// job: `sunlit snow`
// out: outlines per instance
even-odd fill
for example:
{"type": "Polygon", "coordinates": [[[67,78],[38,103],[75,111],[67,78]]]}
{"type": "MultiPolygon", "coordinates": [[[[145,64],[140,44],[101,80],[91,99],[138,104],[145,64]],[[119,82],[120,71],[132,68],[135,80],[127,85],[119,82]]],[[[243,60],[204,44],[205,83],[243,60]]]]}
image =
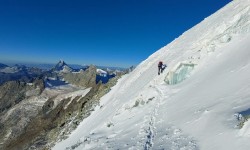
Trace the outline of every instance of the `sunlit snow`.
{"type": "Polygon", "coordinates": [[[243,127],[239,128],[239,121],[236,114],[250,108],[250,49],[250,0],[234,0],[226,6],[194,27],[166,46],[156,52],[138,66],[129,74],[122,77],[109,93],[102,97],[100,101],[100,106],[96,107],[94,112],[87,118],[83,120],[76,130],[72,132],[68,139],[58,142],[53,148],[53,150],[61,150],[66,149],[70,150],[103,149],[122,149],[127,150],[142,149],[146,150],[150,149],[193,150],[199,149],[206,150],[248,150],[250,147],[249,137],[250,133],[250,122],[246,121],[243,127]],[[174,79],[179,84],[171,85],[167,84],[165,80],[169,74],[173,70],[178,72],[182,78],[174,79]],[[161,75],[157,74],[158,70],[157,65],[160,60],[166,63],[167,67],[161,75]],[[182,62],[188,62],[190,65],[186,65],[178,66],[182,62]],[[196,64],[194,67],[189,68],[191,64],[196,64]]]}

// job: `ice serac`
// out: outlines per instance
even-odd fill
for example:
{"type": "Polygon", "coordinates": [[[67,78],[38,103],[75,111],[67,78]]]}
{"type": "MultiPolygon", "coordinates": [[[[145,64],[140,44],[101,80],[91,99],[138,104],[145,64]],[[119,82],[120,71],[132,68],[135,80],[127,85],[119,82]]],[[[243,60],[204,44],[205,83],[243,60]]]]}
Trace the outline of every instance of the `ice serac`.
{"type": "Polygon", "coordinates": [[[100,104],[88,118],[84,119],[76,130],[67,139],[57,143],[53,149],[55,150],[70,149],[78,150],[85,149],[142,149],[146,150],[153,149],[184,149],[195,150],[199,149],[206,150],[216,149],[225,150],[246,150],[250,148],[249,138],[250,128],[249,121],[245,122],[242,128],[238,127],[239,122],[235,114],[250,109],[250,80],[249,76],[250,72],[250,0],[234,0],[224,7],[203,21],[186,32],[169,44],[156,52],[138,66],[130,73],[119,80],[115,87],[107,94],[101,98],[100,104]],[[159,61],[163,61],[168,66],[161,75],[157,74],[157,65],[159,61]],[[172,83],[182,83],[174,85],[169,85],[164,81],[166,78],[172,83]]]}
{"type": "Polygon", "coordinates": [[[174,67],[170,70],[169,71],[165,79],[165,82],[168,84],[177,84],[181,82],[187,78],[188,78],[191,72],[194,68],[196,64],[193,63],[181,62],[179,63],[174,67]]]}

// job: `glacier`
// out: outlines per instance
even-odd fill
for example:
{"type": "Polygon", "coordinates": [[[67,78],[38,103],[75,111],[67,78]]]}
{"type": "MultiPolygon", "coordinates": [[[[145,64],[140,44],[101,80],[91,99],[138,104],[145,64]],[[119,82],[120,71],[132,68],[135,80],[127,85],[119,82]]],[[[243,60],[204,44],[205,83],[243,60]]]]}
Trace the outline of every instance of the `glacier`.
{"type": "Polygon", "coordinates": [[[250,0],[234,0],[218,11],[205,19],[200,23],[184,33],[178,38],[166,46],[157,51],[142,62],[130,73],[122,77],[109,93],[101,98],[100,103],[89,117],[83,120],[76,130],[71,133],[68,138],[64,140],[60,139],[52,149],[54,150],[111,149],[139,149],[150,150],[148,149],[195,150],[199,149],[206,150],[216,149],[225,150],[248,150],[250,146],[249,140],[250,134],[250,121],[246,121],[242,128],[238,127],[239,121],[235,114],[241,112],[250,108],[250,80],[249,76],[250,72],[250,0]],[[157,65],[159,60],[167,63],[167,67],[161,75],[157,74],[157,65]],[[172,77],[171,72],[175,74],[172,77]]]}

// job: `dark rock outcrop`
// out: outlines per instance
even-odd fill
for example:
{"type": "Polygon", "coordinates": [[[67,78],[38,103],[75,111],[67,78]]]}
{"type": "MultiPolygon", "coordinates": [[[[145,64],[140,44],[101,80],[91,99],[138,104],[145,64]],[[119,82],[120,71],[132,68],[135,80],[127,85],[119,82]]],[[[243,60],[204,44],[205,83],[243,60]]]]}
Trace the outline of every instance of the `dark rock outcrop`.
{"type": "MultiPolygon", "coordinates": [[[[29,96],[27,93],[28,92],[34,90],[36,90],[38,91],[36,95],[39,95],[44,89],[44,85],[43,80],[39,79],[37,79],[33,81],[35,82],[29,84],[24,82],[18,81],[11,81],[7,82],[1,86],[0,87],[0,114],[5,111],[17,104],[29,96]]],[[[32,92],[34,93],[36,91],[32,92]]]]}
{"type": "Polygon", "coordinates": [[[13,81],[7,82],[0,87],[0,149],[17,150],[23,149],[24,150],[29,149],[42,150],[49,149],[59,139],[65,139],[70,132],[75,129],[84,118],[88,117],[97,105],[99,105],[99,99],[105,94],[110,91],[111,87],[115,85],[117,80],[121,76],[117,76],[111,79],[104,85],[100,82],[96,84],[96,66],[89,66],[89,68],[79,73],[64,73],[60,75],[69,83],[80,86],[78,89],[82,89],[82,87],[88,88],[89,92],[85,95],[85,94],[73,97],[64,97],[58,101],[59,92],[57,95],[50,96],[44,91],[51,92],[47,89],[45,89],[44,78],[36,79],[29,83],[17,81],[13,81]]]}
{"type": "Polygon", "coordinates": [[[54,103],[52,98],[45,102],[42,108],[39,112],[37,116],[33,118],[25,128],[25,132],[21,132],[23,133],[16,136],[18,137],[12,139],[5,143],[3,148],[11,150],[28,149],[49,149],[53,144],[59,137],[62,139],[66,138],[69,133],[78,126],[81,121],[85,118],[89,116],[94,109],[95,106],[99,104],[99,99],[97,99],[99,90],[104,90],[100,88],[102,84],[98,84],[90,90],[88,94],[83,97],[75,97],[65,110],[65,105],[67,105],[71,98],[66,98],[60,101],[60,103],[53,109],[54,103]]]}
{"type": "Polygon", "coordinates": [[[6,143],[4,142],[11,141],[19,136],[18,135],[22,134],[25,130],[26,125],[36,116],[36,108],[29,104],[29,102],[25,102],[28,98],[39,96],[44,89],[44,83],[42,79],[35,79],[32,83],[28,83],[17,81],[11,81],[7,82],[1,86],[0,87],[0,129],[1,127],[0,134],[0,149],[7,149],[3,147],[6,143]]]}
{"type": "Polygon", "coordinates": [[[63,60],[60,60],[56,65],[56,66],[52,68],[52,71],[61,72],[70,72],[74,70],[66,64],[63,60]]]}
{"type": "Polygon", "coordinates": [[[89,68],[84,71],[82,71],[78,73],[69,73],[63,74],[64,79],[68,82],[75,85],[85,87],[94,87],[96,84],[96,67],[92,65],[90,66],[89,67],[89,68]]]}

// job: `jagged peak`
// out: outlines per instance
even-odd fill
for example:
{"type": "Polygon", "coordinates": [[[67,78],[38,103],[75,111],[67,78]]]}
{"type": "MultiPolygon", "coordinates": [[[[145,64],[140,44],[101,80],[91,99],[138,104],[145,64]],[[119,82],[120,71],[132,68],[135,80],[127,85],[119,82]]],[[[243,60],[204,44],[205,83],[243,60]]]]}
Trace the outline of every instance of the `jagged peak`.
{"type": "Polygon", "coordinates": [[[61,66],[66,65],[67,65],[64,60],[59,60],[59,62],[57,64],[61,66]]]}
{"type": "Polygon", "coordinates": [[[67,65],[65,61],[61,60],[55,65],[55,67],[51,70],[58,71],[69,72],[73,70],[72,68],[67,65]]]}

